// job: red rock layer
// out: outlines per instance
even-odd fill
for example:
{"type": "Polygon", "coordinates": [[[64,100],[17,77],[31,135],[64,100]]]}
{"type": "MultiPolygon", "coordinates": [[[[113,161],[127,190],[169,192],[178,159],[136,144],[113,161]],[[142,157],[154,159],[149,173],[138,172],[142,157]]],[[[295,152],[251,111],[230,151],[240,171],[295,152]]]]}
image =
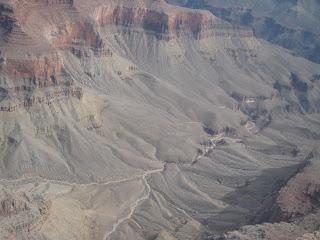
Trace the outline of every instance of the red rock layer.
{"type": "Polygon", "coordinates": [[[54,56],[43,57],[36,59],[27,59],[7,58],[2,66],[2,71],[5,75],[11,79],[15,80],[16,82],[21,81],[27,81],[26,85],[33,85],[37,87],[41,87],[46,86],[53,85],[57,84],[57,76],[61,74],[62,68],[62,64],[58,57],[53,55],[54,56]]]}
{"type": "Polygon", "coordinates": [[[102,41],[98,33],[94,29],[92,24],[88,22],[82,21],[80,22],[76,22],[58,26],[58,29],[54,38],[52,38],[52,43],[55,48],[63,49],[67,49],[72,45],[84,46],[88,46],[94,48],[102,48],[102,41]]]}
{"type": "Polygon", "coordinates": [[[103,27],[114,25],[127,27],[128,31],[132,28],[141,28],[145,31],[155,35],[159,39],[168,40],[186,34],[197,39],[212,36],[211,30],[216,28],[216,18],[208,12],[204,11],[192,10],[170,6],[163,1],[133,0],[121,5],[116,1],[110,1],[94,0],[89,4],[82,0],[31,0],[27,1],[17,0],[0,0],[0,26],[4,30],[0,40],[0,51],[4,52],[1,57],[0,72],[14,81],[29,80],[31,84],[40,87],[57,84],[57,78],[62,70],[62,62],[56,54],[57,50],[70,51],[79,58],[87,56],[92,52],[97,56],[112,56],[112,52],[104,46],[104,42],[99,32],[99,25],[103,27]],[[83,7],[89,5],[90,9],[83,7]]]}
{"type": "Polygon", "coordinates": [[[213,22],[213,16],[206,12],[194,11],[174,11],[172,12],[158,11],[141,7],[134,7],[130,8],[123,6],[101,6],[96,9],[95,14],[96,21],[102,26],[111,25],[111,24],[129,27],[143,28],[144,30],[155,33],[156,36],[167,35],[171,35],[178,36],[182,33],[190,34],[196,38],[200,37],[202,32],[211,29],[213,22]]]}
{"type": "Polygon", "coordinates": [[[287,214],[291,217],[303,215],[307,214],[320,204],[320,180],[319,176],[320,164],[320,160],[316,160],[306,167],[290,180],[286,186],[281,190],[279,195],[278,202],[283,212],[287,214]]]}

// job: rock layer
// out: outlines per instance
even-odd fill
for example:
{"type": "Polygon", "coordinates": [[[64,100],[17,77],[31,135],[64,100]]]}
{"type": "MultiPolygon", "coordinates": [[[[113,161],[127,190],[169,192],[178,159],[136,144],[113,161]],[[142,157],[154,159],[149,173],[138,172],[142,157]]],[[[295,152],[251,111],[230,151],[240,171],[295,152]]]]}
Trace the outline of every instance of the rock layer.
{"type": "Polygon", "coordinates": [[[64,240],[129,239],[145,240],[152,239],[202,240],[213,237],[246,236],[280,236],[309,237],[317,234],[318,216],[317,210],[318,184],[314,165],[301,169],[307,158],[313,164],[317,156],[309,156],[310,152],[318,148],[320,139],[319,104],[320,100],[319,65],[295,56],[283,49],[254,37],[252,30],[229,23],[207,11],[176,7],[163,1],[137,0],[107,1],[103,0],[43,1],[0,0],[0,189],[0,239],[64,240]],[[275,220],[284,221],[273,224],[275,220]]]}

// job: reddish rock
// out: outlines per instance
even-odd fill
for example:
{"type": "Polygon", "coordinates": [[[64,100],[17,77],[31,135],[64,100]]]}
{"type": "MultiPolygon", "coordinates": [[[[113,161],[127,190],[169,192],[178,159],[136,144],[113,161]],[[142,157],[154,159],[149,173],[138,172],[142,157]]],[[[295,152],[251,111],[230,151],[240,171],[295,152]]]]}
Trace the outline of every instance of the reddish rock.
{"type": "Polygon", "coordinates": [[[31,59],[6,58],[5,62],[2,67],[2,72],[8,77],[16,81],[27,81],[28,84],[42,87],[44,85],[52,85],[56,84],[57,79],[57,75],[61,74],[62,67],[62,63],[56,54],[51,56],[41,57],[35,59],[31,58],[31,59]]]}
{"type": "Polygon", "coordinates": [[[177,8],[175,11],[155,10],[144,8],[143,7],[131,8],[124,6],[116,6],[110,5],[108,6],[100,6],[95,11],[95,17],[101,26],[104,26],[112,24],[128,27],[134,27],[143,29],[154,33],[158,36],[165,35],[169,35],[178,36],[182,33],[191,34],[196,38],[200,38],[204,32],[212,28],[214,19],[212,15],[204,11],[189,11],[177,8]]]}
{"type": "Polygon", "coordinates": [[[281,190],[278,199],[278,203],[283,211],[290,216],[299,216],[307,214],[320,204],[320,180],[319,176],[320,166],[320,161],[316,160],[308,165],[289,181],[287,185],[281,190]]]}

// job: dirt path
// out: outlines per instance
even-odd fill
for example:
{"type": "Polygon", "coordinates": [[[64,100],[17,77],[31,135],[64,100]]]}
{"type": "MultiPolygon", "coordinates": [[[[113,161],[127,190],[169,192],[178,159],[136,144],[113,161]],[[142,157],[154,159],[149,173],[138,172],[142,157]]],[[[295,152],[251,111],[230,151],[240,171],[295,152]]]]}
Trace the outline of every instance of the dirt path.
{"type": "Polygon", "coordinates": [[[133,176],[129,178],[126,178],[117,180],[113,180],[99,183],[99,182],[86,183],[82,184],[78,183],[71,183],[66,181],[54,180],[47,179],[42,177],[38,177],[22,178],[10,180],[6,179],[0,179],[0,184],[3,183],[9,183],[9,184],[13,183],[26,182],[31,181],[35,181],[37,180],[54,184],[59,184],[69,186],[78,186],[82,187],[93,186],[102,186],[119,183],[127,182],[132,181],[136,179],[143,178],[143,177],[154,173],[163,171],[163,167],[162,169],[149,170],[145,172],[142,174],[133,176]]]}
{"type": "Polygon", "coordinates": [[[146,200],[150,197],[151,189],[151,188],[146,178],[148,176],[157,173],[163,172],[165,169],[164,165],[161,169],[146,171],[142,176],[142,178],[144,182],[147,189],[147,193],[141,197],[136,200],[135,202],[130,205],[130,211],[128,215],[122,218],[118,219],[114,225],[113,224],[112,230],[106,233],[103,239],[106,240],[110,238],[110,237],[117,229],[122,223],[131,218],[134,213],[136,209],[142,202],[146,200]]]}
{"type": "Polygon", "coordinates": [[[105,186],[107,185],[120,183],[132,181],[136,179],[142,178],[144,182],[146,189],[146,194],[145,194],[139,198],[133,203],[130,206],[130,211],[128,215],[123,217],[119,219],[113,224],[112,229],[112,230],[106,233],[103,239],[107,240],[117,229],[122,223],[131,218],[134,213],[136,209],[141,203],[149,198],[151,192],[151,188],[147,180],[147,176],[158,173],[162,172],[166,169],[164,164],[161,169],[149,170],[140,175],[133,176],[129,178],[124,178],[124,179],[108,181],[109,182],[98,183],[94,182],[94,183],[83,184],[71,183],[65,181],[51,180],[40,177],[32,178],[22,178],[13,180],[1,179],[0,180],[0,184],[3,183],[9,183],[9,184],[22,182],[39,180],[45,182],[54,184],[58,184],[70,186],[78,186],[76,187],[82,186],[86,187],[87,186],[105,186]]]}

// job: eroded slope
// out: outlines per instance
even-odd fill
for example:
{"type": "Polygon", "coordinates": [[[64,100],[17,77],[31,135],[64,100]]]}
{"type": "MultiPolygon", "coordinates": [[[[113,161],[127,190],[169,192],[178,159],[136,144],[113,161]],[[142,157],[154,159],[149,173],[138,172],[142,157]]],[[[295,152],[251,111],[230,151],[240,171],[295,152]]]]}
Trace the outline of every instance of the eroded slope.
{"type": "MultiPolygon", "coordinates": [[[[174,7],[162,1],[13,1],[1,1],[0,111],[0,175],[4,208],[2,218],[10,225],[0,226],[3,238],[22,239],[195,239],[235,229],[245,225],[264,222],[270,218],[262,211],[274,203],[274,197],[297,171],[313,150],[319,146],[319,66],[304,59],[293,56],[285,50],[253,37],[252,31],[246,28],[237,28],[206,11],[174,7]],[[45,209],[45,218],[41,214],[44,203],[49,203],[45,209]],[[13,203],[16,209],[7,206],[13,203]]],[[[283,201],[285,207],[291,207],[287,201],[283,201]]]]}

